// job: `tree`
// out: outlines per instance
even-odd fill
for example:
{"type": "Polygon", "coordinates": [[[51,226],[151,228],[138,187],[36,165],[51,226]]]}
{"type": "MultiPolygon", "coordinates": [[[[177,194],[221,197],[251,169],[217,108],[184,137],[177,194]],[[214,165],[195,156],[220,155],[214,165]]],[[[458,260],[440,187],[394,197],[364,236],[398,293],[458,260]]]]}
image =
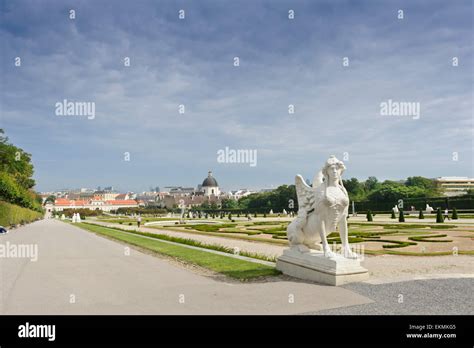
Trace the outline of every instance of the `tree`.
{"type": "Polygon", "coordinates": [[[377,178],[372,176],[371,176],[365,181],[364,185],[366,190],[370,192],[370,191],[374,190],[378,187],[379,183],[377,178]]]}
{"type": "Polygon", "coordinates": [[[457,210],[454,206],[453,208],[452,213],[452,218],[453,220],[457,220],[458,218],[457,210]]]}
{"type": "Polygon", "coordinates": [[[210,204],[207,202],[205,202],[201,204],[200,207],[200,208],[205,209],[210,209],[210,204]]]}
{"type": "Polygon", "coordinates": [[[440,193],[437,185],[435,181],[432,179],[427,178],[419,176],[416,176],[412,177],[408,177],[405,183],[406,186],[411,187],[418,187],[424,189],[427,197],[430,196],[436,196],[440,193]]]}
{"type": "Polygon", "coordinates": [[[222,200],[222,209],[237,209],[239,206],[237,201],[233,199],[232,199],[227,198],[222,200]]]}
{"type": "Polygon", "coordinates": [[[442,216],[441,208],[438,208],[437,211],[436,219],[436,223],[443,223],[444,221],[443,214],[442,216]]]}
{"type": "Polygon", "coordinates": [[[282,185],[275,189],[269,192],[265,192],[255,193],[242,198],[238,202],[238,207],[243,210],[253,210],[262,209],[264,206],[275,211],[281,211],[284,209],[288,210],[289,208],[298,210],[298,206],[296,194],[296,189],[294,185],[282,185]],[[291,202],[292,206],[289,206],[291,202]]]}
{"type": "Polygon", "coordinates": [[[367,196],[370,201],[396,201],[401,198],[405,198],[426,197],[425,189],[418,187],[408,187],[401,184],[389,184],[385,183],[380,185],[377,189],[373,191],[367,196]]]}
{"type": "Polygon", "coordinates": [[[9,143],[8,142],[8,138],[4,135],[4,131],[0,128],[0,171],[7,173],[13,177],[13,178],[19,186],[27,190],[32,188],[35,184],[35,182],[32,178],[34,172],[32,163],[31,162],[31,155],[19,148],[9,143]]]}
{"type": "Polygon", "coordinates": [[[367,213],[366,217],[368,222],[372,222],[373,220],[373,218],[370,210],[368,210],[367,213]]]}
{"type": "Polygon", "coordinates": [[[45,200],[45,203],[54,203],[56,199],[57,198],[53,195],[48,196],[45,200]]]}
{"type": "Polygon", "coordinates": [[[348,180],[343,180],[344,187],[345,187],[348,193],[351,200],[364,200],[366,197],[366,193],[365,189],[364,184],[360,183],[357,178],[351,178],[348,180]]]}
{"type": "Polygon", "coordinates": [[[424,219],[424,217],[423,210],[420,209],[419,215],[419,219],[424,219]]]}
{"type": "Polygon", "coordinates": [[[400,210],[399,213],[399,222],[405,222],[404,214],[403,210],[400,210]]]}
{"type": "Polygon", "coordinates": [[[25,152],[21,149],[9,143],[2,128],[0,130],[0,199],[8,202],[39,211],[41,211],[41,201],[36,193],[32,189],[36,182],[32,178],[34,172],[31,160],[31,155],[25,152]]]}

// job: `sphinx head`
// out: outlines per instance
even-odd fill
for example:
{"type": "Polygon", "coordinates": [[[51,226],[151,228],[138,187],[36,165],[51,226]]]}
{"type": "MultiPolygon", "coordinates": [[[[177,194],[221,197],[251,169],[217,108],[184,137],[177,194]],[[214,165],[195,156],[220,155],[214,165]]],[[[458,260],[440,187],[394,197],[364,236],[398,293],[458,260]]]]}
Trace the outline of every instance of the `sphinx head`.
{"type": "Polygon", "coordinates": [[[339,160],[333,155],[331,155],[327,161],[325,163],[321,171],[323,175],[326,182],[333,181],[341,181],[342,175],[344,171],[346,168],[343,162],[339,160]]]}
{"type": "Polygon", "coordinates": [[[322,168],[315,176],[313,180],[313,188],[316,188],[322,185],[326,185],[330,182],[334,182],[336,181],[339,185],[343,186],[342,181],[342,175],[346,168],[343,162],[339,160],[332,154],[325,163],[322,168]]]}

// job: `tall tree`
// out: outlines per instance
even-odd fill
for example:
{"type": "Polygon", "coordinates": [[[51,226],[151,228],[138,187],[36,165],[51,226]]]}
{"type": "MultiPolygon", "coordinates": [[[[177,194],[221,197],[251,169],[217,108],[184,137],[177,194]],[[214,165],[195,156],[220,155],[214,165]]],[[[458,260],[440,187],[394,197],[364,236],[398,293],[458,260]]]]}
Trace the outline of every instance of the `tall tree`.
{"type": "Polygon", "coordinates": [[[366,180],[364,185],[366,190],[370,192],[371,191],[375,190],[379,185],[379,183],[376,177],[372,176],[371,176],[366,180]]]}

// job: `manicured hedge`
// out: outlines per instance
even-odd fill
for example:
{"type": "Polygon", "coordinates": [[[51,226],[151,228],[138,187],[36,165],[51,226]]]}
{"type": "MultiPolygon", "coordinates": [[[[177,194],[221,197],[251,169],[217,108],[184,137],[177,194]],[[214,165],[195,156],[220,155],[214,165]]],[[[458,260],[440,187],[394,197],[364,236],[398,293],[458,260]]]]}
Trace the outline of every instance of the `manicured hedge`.
{"type": "MultiPolygon", "coordinates": [[[[400,197],[403,201],[405,207],[415,206],[415,210],[425,209],[427,203],[428,204],[435,209],[439,207],[444,210],[445,208],[452,209],[452,207],[456,207],[459,213],[460,210],[470,210],[474,209],[474,194],[461,196],[449,197],[417,198],[408,198],[400,197]]],[[[355,210],[360,213],[370,210],[372,213],[377,212],[390,212],[394,205],[399,202],[392,200],[387,200],[385,201],[355,201],[355,210]]]]}
{"type": "Polygon", "coordinates": [[[31,222],[42,218],[42,213],[25,208],[12,204],[6,202],[0,201],[0,225],[7,227],[14,225],[31,222]]]}

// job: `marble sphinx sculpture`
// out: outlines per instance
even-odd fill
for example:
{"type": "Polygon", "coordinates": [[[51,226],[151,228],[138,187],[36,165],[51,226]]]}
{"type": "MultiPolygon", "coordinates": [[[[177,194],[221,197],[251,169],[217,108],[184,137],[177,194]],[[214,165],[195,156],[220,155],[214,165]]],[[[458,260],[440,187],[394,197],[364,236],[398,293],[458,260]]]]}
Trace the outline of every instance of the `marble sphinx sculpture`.
{"type": "Polygon", "coordinates": [[[299,208],[297,216],[288,226],[287,231],[290,249],[302,253],[307,253],[319,245],[326,258],[334,258],[335,254],[331,249],[326,238],[329,234],[338,230],[340,236],[342,247],[342,254],[345,258],[352,259],[357,259],[358,255],[350,250],[348,239],[348,228],[347,223],[349,200],[348,194],[342,182],[342,174],[346,168],[343,162],[339,160],[334,156],[330,156],[320,171],[315,175],[312,186],[307,185],[301,174],[296,176],[295,181],[299,208]]]}

